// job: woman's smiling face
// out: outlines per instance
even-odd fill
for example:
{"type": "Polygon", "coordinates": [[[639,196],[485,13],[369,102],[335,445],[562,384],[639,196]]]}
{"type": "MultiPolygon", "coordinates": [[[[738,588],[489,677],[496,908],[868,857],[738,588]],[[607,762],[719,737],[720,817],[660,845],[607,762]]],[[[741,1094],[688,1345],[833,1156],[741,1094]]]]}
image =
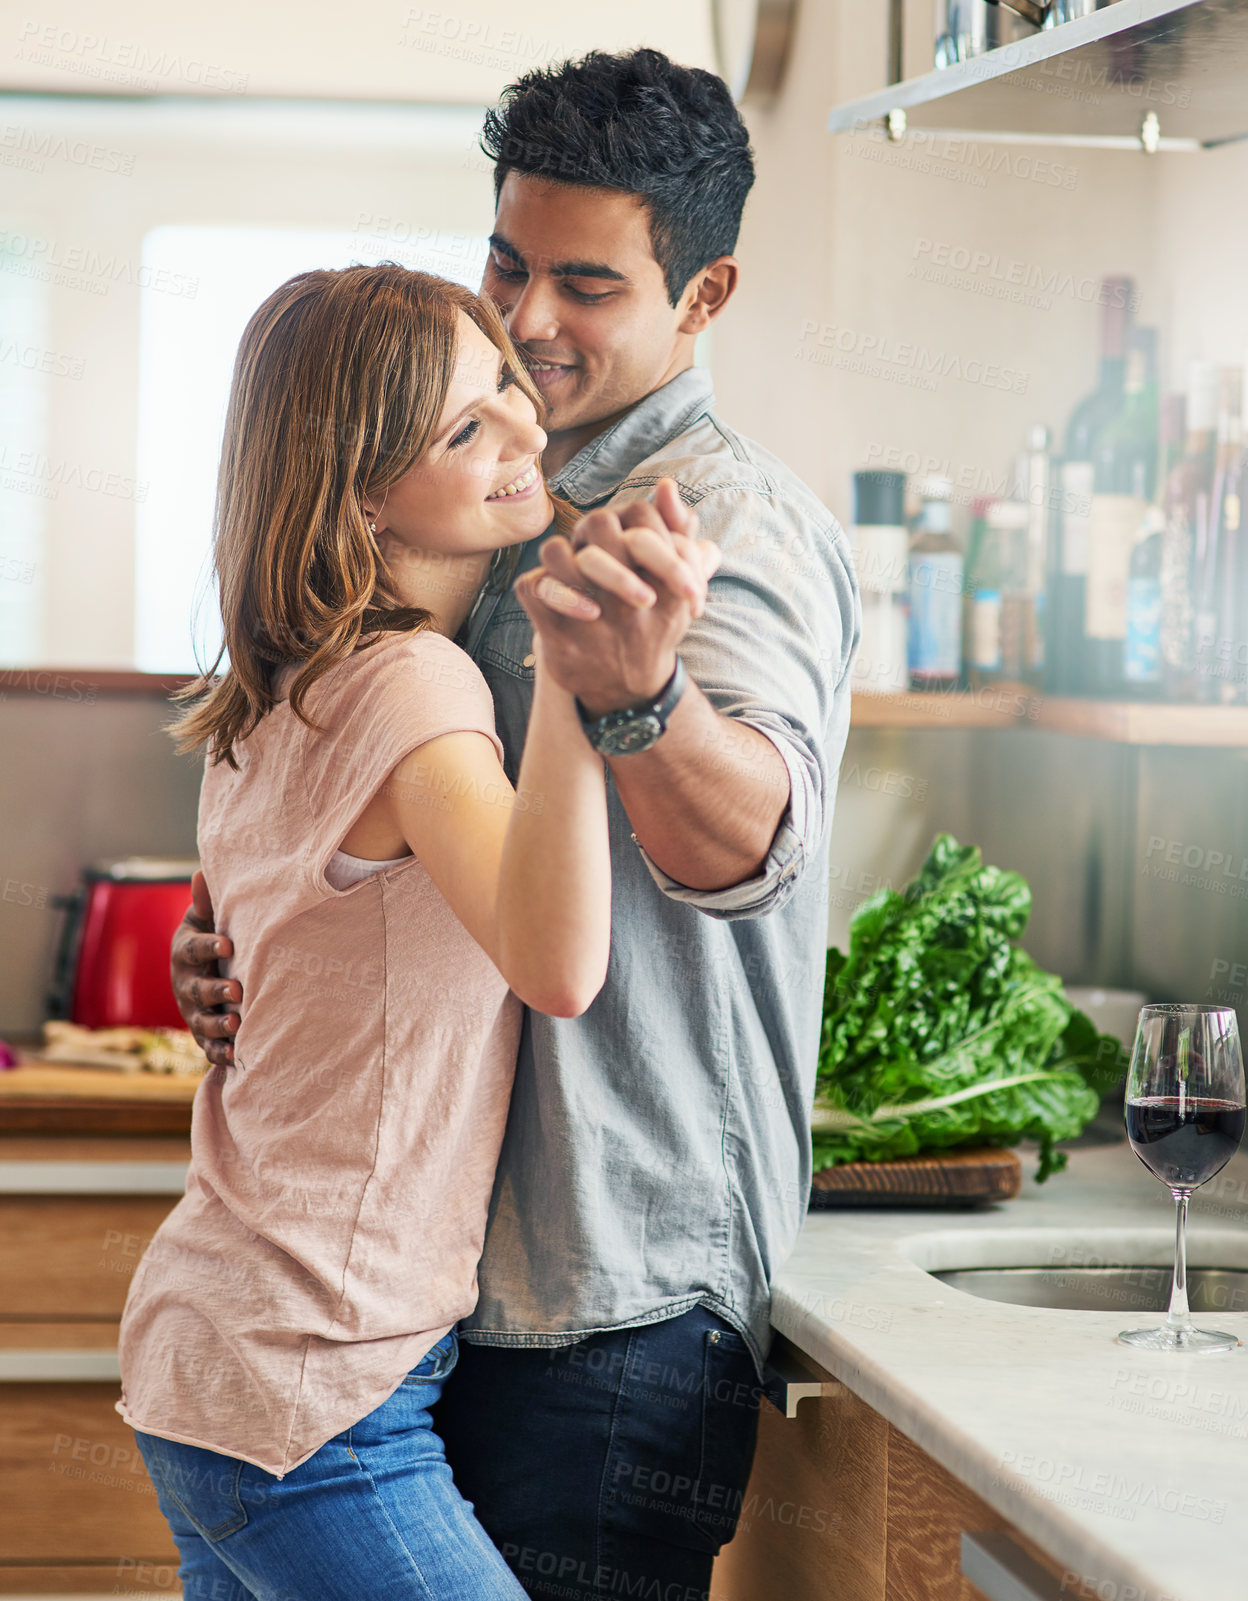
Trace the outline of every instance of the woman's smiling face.
{"type": "Polygon", "coordinates": [[[500,349],[461,311],[455,368],[433,440],[421,459],[381,497],[368,497],[366,505],[387,558],[402,552],[447,556],[477,556],[523,542],[542,533],[551,521],[552,508],[538,464],[546,439],[532,401],[515,383],[500,349]]]}

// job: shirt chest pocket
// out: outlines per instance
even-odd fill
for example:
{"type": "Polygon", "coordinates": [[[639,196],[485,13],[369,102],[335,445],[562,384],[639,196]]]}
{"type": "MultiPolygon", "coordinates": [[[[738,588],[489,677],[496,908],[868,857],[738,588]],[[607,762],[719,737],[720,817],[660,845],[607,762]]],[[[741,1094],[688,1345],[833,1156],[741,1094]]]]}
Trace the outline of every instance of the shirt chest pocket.
{"type": "Polygon", "coordinates": [[[479,659],[517,679],[531,683],[534,678],[535,661],[532,624],[523,609],[509,597],[500,603],[499,609],[490,623],[478,651],[479,659]]]}

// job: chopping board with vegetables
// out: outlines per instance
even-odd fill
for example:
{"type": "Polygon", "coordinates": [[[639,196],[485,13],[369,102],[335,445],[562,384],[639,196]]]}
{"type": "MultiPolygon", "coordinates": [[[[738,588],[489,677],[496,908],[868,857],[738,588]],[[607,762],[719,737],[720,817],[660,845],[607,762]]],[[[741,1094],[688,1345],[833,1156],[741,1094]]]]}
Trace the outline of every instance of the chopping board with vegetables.
{"type": "Polygon", "coordinates": [[[88,1030],[69,1023],[45,1024],[43,1049],[18,1053],[17,1065],[0,1072],[0,1133],[125,1133],[180,1134],[189,1131],[191,1102],[209,1064],[189,1036],[178,1031],[126,1029],[88,1030]]]}
{"type": "Polygon", "coordinates": [[[823,1169],[814,1175],[809,1205],[811,1210],[866,1206],[881,1207],[967,1206],[1005,1201],[1020,1193],[1023,1169],[1019,1157],[1010,1149],[978,1148],[905,1157],[893,1161],[845,1163],[823,1169]]]}
{"type": "MultiPolygon", "coordinates": [[[[983,864],[979,850],[938,835],[916,879],[901,892],[885,889],[861,904],[850,923],[849,953],[829,950],[812,1132],[815,1205],[831,1204],[820,1196],[885,1195],[931,1201],[973,1199],[964,1186],[987,1179],[982,1169],[1024,1138],[1039,1144],[1038,1181],[1062,1170],[1067,1158],[1055,1142],[1076,1137],[1127,1070],[1122,1042],[1099,1031],[1065,996],[1060,978],[1041,969],[1017,944],[1030,914],[1031,892],[1022,875],[983,864]],[[872,1179],[871,1167],[890,1173],[872,1179]]],[[[978,1199],[1005,1199],[985,1192],[978,1199]]]]}

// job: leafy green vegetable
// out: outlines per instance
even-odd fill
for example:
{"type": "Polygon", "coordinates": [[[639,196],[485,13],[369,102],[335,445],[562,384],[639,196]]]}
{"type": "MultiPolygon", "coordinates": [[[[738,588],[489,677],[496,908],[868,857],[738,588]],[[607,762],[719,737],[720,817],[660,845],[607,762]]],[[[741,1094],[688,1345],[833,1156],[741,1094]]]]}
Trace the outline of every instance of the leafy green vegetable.
{"type": "Polygon", "coordinates": [[[1104,1035],[1065,998],[1059,977],[1045,972],[1013,944],[1027,926],[1031,893],[1021,875],[982,864],[980,851],[938,835],[918,876],[902,893],[884,889],[860,906],[851,921],[849,954],[829,950],[813,1129],[815,1170],[852,1160],[882,1161],[918,1152],[973,1143],[1000,1146],[1030,1138],[1040,1142],[1040,1181],[1067,1165],[1053,1142],[1077,1135],[1127,1067],[1120,1041],[1104,1035]]]}

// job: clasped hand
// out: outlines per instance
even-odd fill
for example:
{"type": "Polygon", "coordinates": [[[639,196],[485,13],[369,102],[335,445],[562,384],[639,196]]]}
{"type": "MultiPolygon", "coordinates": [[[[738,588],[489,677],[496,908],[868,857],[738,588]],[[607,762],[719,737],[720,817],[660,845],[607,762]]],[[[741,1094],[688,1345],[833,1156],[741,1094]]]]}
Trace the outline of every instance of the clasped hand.
{"type": "Polygon", "coordinates": [[[673,481],[665,478],[657,484],[653,501],[590,512],[577,523],[570,539],[555,535],[540,546],[541,565],[517,579],[515,590],[539,637],[542,665],[560,686],[576,695],[586,712],[595,717],[657,698],[675,669],[676,648],[694,618],[704,613],[709,579],[720,563],[719,546],[697,538],[698,515],[685,506],[673,481]]]}

